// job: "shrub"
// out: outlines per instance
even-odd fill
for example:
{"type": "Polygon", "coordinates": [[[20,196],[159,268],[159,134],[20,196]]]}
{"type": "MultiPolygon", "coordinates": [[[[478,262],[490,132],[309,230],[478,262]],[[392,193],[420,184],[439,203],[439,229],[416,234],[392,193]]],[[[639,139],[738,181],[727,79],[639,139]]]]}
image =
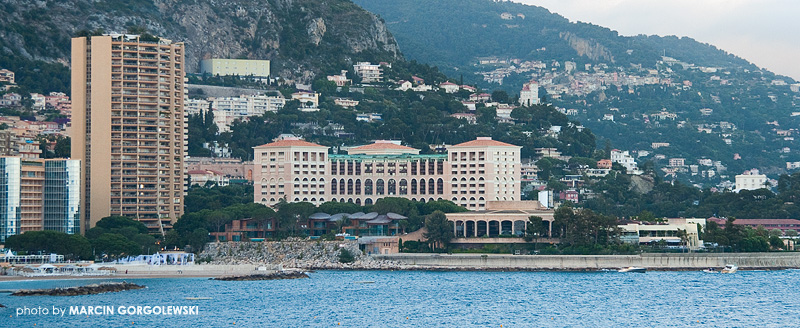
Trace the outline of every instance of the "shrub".
{"type": "Polygon", "coordinates": [[[341,248],[339,255],[339,262],[342,263],[351,263],[355,261],[355,259],[352,253],[345,248],[341,248]]]}

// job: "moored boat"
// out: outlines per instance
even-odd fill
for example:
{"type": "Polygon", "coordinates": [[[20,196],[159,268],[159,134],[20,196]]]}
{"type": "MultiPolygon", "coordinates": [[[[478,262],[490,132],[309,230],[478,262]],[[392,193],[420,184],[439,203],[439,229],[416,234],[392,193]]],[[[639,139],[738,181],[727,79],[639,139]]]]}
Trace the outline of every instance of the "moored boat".
{"type": "Polygon", "coordinates": [[[646,268],[640,267],[626,267],[628,268],[623,268],[617,271],[620,272],[629,272],[640,273],[644,273],[646,272],[646,268]]]}
{"type": "Polygon", "coordinates": [[[708,273],[734,273],[738,271],[738,266],[729,264],[720,270],[719,270],[712,268],[706,269],[701,272],[708,273]]]}

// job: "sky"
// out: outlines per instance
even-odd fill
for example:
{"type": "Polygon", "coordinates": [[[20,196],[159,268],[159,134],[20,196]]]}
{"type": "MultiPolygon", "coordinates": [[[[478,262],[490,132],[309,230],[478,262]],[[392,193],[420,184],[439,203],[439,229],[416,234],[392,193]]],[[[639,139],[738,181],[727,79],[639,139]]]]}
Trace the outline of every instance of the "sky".
{"type": "Polygon", "coordinates": [[[606,27],[617,31],[622,35],[652,34],[665,35],[687,36],[704,43],[709,43],[720,49],[730,52],[774,73],[787,76],[800,81],[800,1],[794,0],[511,0],[516,2],[540,6],[559,14],[572,21],[582,21],[606,27]]]}

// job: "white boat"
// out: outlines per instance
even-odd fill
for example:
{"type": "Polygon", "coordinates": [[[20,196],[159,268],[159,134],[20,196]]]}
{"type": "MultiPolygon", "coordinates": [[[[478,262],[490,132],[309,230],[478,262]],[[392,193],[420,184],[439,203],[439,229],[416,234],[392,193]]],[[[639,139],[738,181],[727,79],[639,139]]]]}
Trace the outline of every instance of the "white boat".
{"type": "Polygon", "coordinates": [[[646,272],[646,268],[640,267],[626,267],[628,268],[623,268],[617,271],[620,272],[629,272],[640,273],[644,273],[646,272]]]}
{"type": "Polygon", "coordinates": [[[738,266],[734,265],[726,265],[725,267],[720,270],[719,270],[712,268],[706,269],[701,272],[708,273],[734,273],[738,271],[738,266]]]}

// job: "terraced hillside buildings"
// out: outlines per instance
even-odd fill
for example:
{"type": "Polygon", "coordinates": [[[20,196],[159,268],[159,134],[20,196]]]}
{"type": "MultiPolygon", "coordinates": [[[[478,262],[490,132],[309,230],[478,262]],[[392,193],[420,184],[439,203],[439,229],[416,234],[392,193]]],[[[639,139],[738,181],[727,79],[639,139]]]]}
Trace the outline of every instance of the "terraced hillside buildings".
{"type": "Polygon", "coordinates": [[[254,148],[254,201],[268,206],[276,205],[282,198],[288,202],[310,202],[316,205],[329,201],[349,202],[361,205],[369,205],[384,197],[400,197],[418,201],[450,200],[471,210],[483,210],[487,201],[499,200],[516,201],[521,199],[520,182],[520,147],[486,138],[478,139],[448,147],[446,154],[420,154],[420,150],[385,141],[378,141],[372,144],[349,149],[347,154],[328,154],[328,147],[297,139],[281,140],[254,148]]]}
{"type": "Polygon", "coordinates": [[[183,200],[185,189],[184,157],[186,152],[186,122],[183,105],[186,92],[184,86],[184,44],[149,36],[111,34],[99,36],[72,38],[72,88],[73,104],[71,158],[81,160],[83,179],[81,186],[82,229],[89,229],[102,218],[111,215],[127,216],[142,222],[153,232],[162,232],[183,214],[183,200]]]}

